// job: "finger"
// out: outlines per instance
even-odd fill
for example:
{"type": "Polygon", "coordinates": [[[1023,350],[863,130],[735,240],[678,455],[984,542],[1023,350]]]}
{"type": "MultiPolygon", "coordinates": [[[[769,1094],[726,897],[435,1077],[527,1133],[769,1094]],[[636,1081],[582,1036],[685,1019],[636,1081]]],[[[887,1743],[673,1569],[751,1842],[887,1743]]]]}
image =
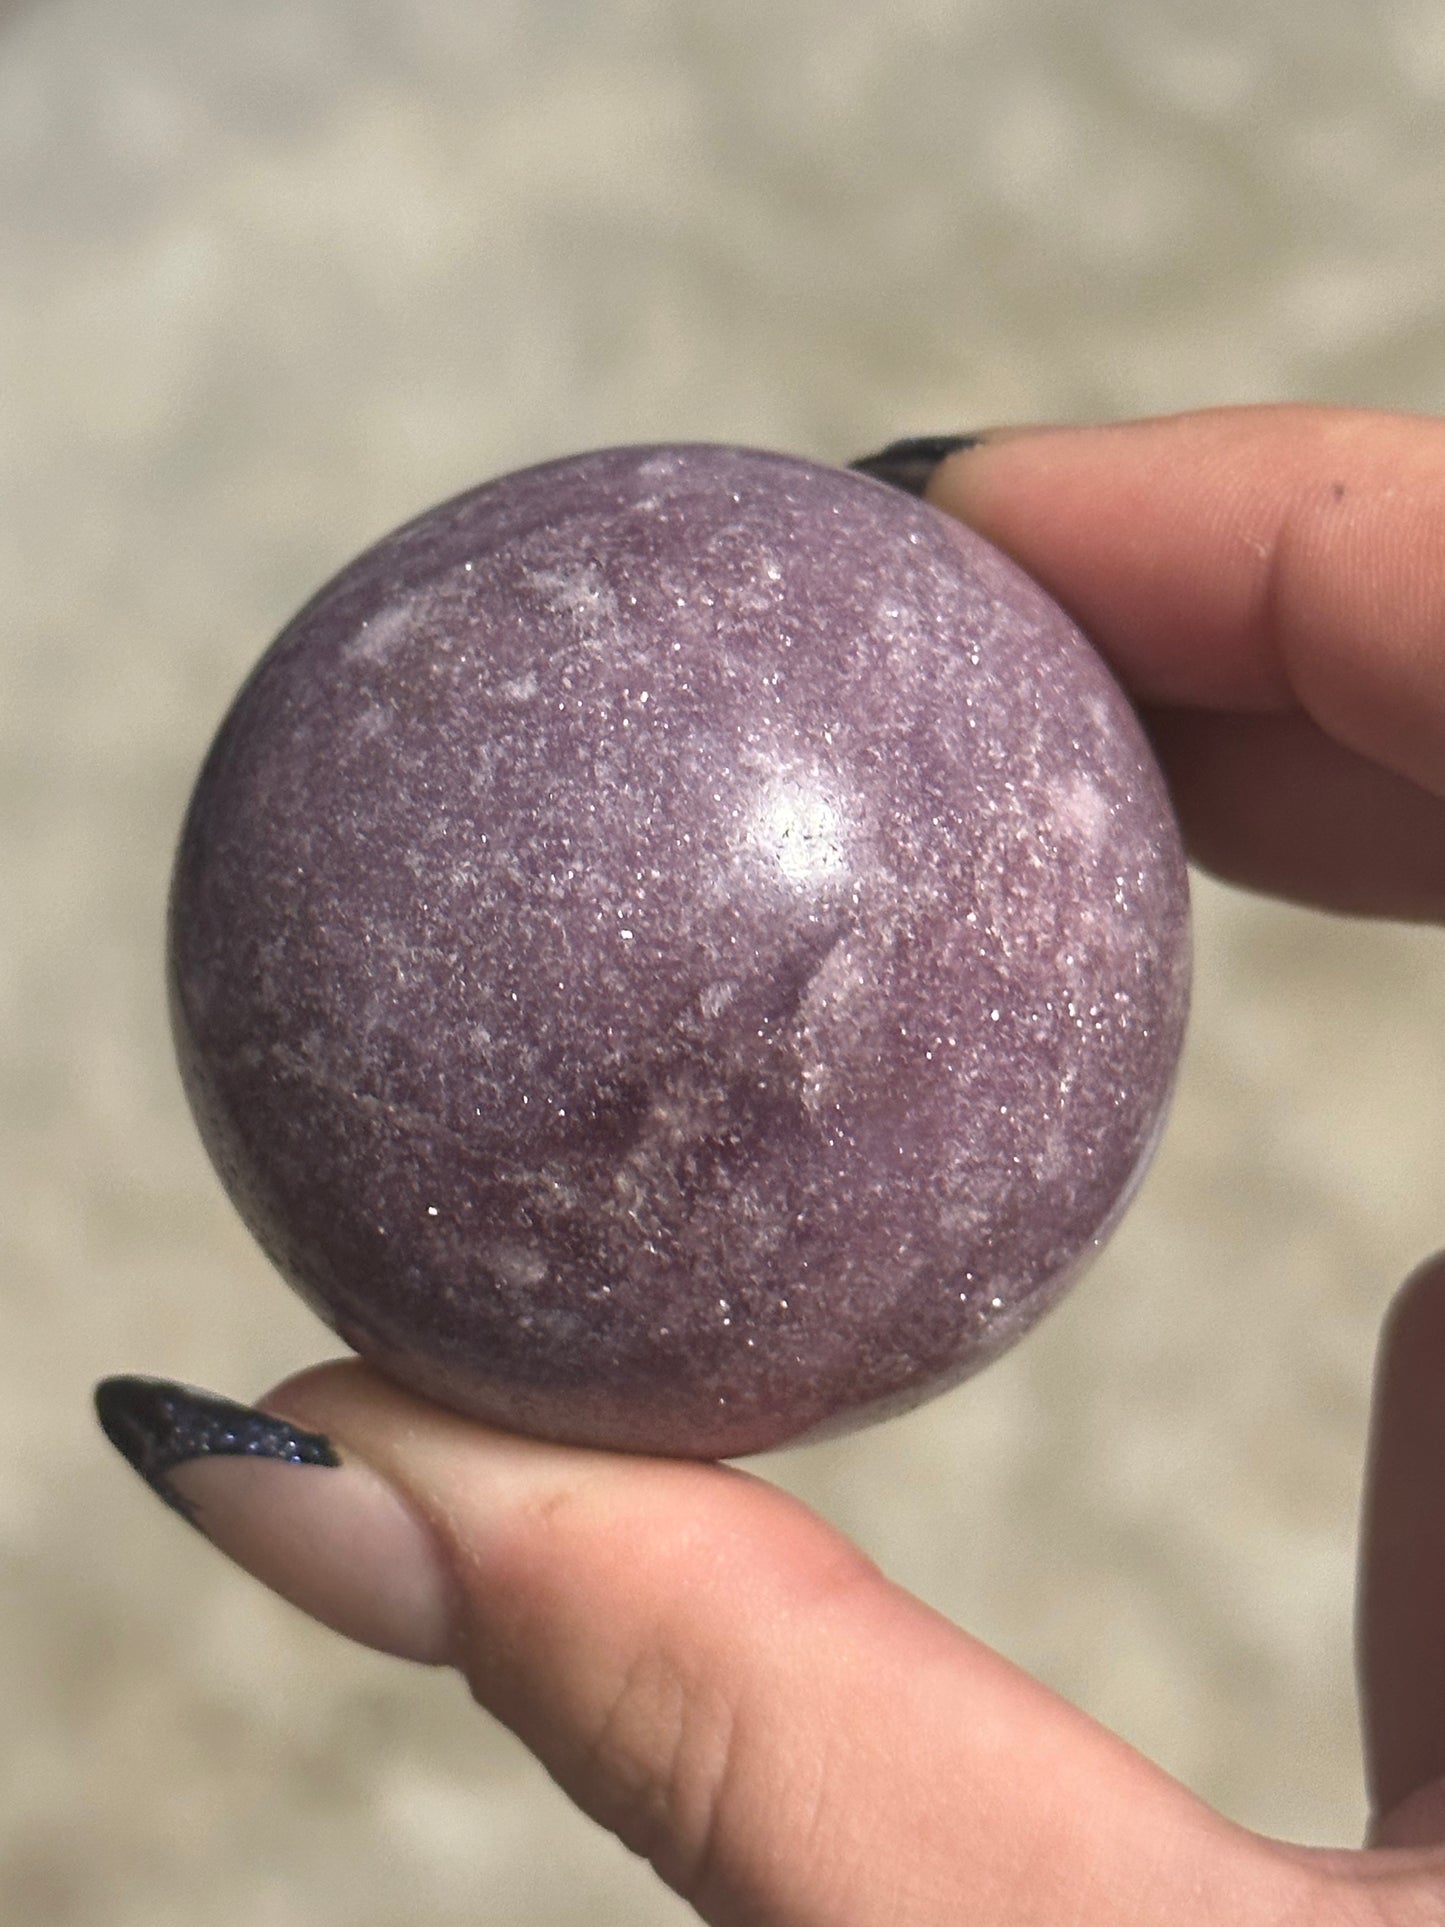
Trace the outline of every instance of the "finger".
{"type": "Polygon", "coordinates": [[[1421,1268],[1398,1294],[1385,1324],[1377,1370],[1361,1539],[1358,1645],[1367,1776],[1376,1839],[1393,1845],[1445,1843],[1445,1395],[1445,1258],[1443,1254],[1421,1268]]]}
{"type": "Polygon", "coordinates": [[[1017,1927],[1116,1927],[1121,1918],[1167,1919],[1183,1927],[1217,1919],[1304,1917],[1320,1873],[1231,1827],[1083,1716],[899,1591],[839,1536],[781,1492],[730,1468],[555,1448],[495,1433],[421,1403],[351,1363],[292,1380],[265,1403],[285,1415],[283,1458],[300,1441],[312,1455],[304,1467],[217,1455],[179,1466],[172,1482],[221,1548],[332,1625],[418,1657],[460,1665],[479,1700],[513,1727],[582,1807],[644,1856],[711,1921],[755,1927],[845,1927],[968,1920],[1017,1927]],[[1221,1914],[1200,1911],[1204,1892],[1234,1902],[1221,1914]]]}
{"type": "Polygon", "coordinates": [[[1445,423],[1423,418],[1318,408],[1270,407],[1221,410],[1101,428],[1046,430],[1008,435],[943,460],[928,485],[929,498],[1000,544],[1066,606],[1144,704],[1220,710],[1300,710],[1330,738],[1438,794],[1445,790],[1445,423]]]}
{"type": "Polygon", "coordinates": [[[1191,856],[1226,881],[1344,913],[1445,921],[1445,801],[1331,739],[1300,713],[1235,716],[1200,710],[1155,710],[1145,719],[1169,784],[1191,856]]]}

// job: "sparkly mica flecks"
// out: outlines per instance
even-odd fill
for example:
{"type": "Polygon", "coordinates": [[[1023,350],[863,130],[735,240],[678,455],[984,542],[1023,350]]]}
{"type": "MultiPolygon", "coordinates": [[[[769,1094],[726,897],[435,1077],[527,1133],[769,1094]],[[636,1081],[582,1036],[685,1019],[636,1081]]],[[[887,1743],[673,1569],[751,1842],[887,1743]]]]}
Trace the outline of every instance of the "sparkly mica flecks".
{"type": "Polygon", "coordinates": [[[1189,976],[1187,886],[1179,840],[1159,774],[1128,702],[1073,625],[1014,565],[932,508],[866,477],[745,450],[678,447],[606,451],[515,475],[435,509],[360,557],[299,613],[242,689],[201,775],[179,851],[170,929],[173,1011],[183,1074],[206,1143],[239,1208],[276,1265],[352,1346],[403,1383],[498,1424],[560,1440],[706,1457],[746,1453],[901,1410],[963,1378],[1025,1332],[1090,1256],[1121,1212],[1159,1130],[1181,1042],[1189,976]]]}

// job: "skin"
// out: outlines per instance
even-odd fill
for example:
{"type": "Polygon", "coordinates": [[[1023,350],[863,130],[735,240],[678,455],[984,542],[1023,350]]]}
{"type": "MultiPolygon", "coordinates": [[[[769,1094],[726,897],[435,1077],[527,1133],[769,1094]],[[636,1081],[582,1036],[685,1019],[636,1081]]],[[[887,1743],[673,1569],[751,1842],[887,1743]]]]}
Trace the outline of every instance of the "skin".
{"type": "MultiPolygon", "coordinates": [[[[634,1847],[715,1927],[1408,1927],[1445,1921],[1445,1414],[1445,1262],[1433,1261],[1396,1299],[1382,1347],[1362,1549],[1360,1648],[1373,1848],[1329,1853],[1290,1848],[1235,1827],[1065,1702],[888,1582],[860,1553],[788,1496],[733,1469],[581,1452],[505,1437],[420,1403],[353,1363],[325,1366],[281,1387],[266,1405],[333,1438],[352,1471],[193,1467],[191,1493],[217,1543],[327,1623],[388,1650],[461,1668],[480,1703],[515,1729],[580,1805],[634,1847]],[[241,1483],[286,1480],[332,1508],[354,1477],[343,1577],[322,1573],[319,1531],[296,1510],[289,1542],[241,1483]],[[386,1592],[416,1533],[416,1598],[386,1592]]],[[[1445,424],[1359,412],[1266,407],[1101,428],[1011,431],[942,464],[928,494],[1004,547],[1079,619],[1144,707],[1197,860],[1236,882],[1330,908],[1425,920],[1445,916],[1445,424]]]]}

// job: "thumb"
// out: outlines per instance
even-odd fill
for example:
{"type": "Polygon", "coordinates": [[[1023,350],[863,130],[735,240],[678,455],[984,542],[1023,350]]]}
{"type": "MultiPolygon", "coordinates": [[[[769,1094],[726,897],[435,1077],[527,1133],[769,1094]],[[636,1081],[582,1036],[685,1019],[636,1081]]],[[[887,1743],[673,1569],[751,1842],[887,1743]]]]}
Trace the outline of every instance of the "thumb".
{"type": "Polygon", "coordinates": [[[260,1413],[151,1381],[111,1381],[98,1396],[109,1435],[217,1544],[276,1590],[338,1630],[405,1657],[459,1667],[477,1698],[530,1746],[572,1798],[645,1858],[710,1921],[762,1927],[847,1927],[876,1922],[1115,1923],[1135,1916],[1195,1923],[1202,1886],[1245,1918],[1310,1877],[1224,1821],[1083,1716],[888,1582],[858,1551],[787,1495],[733,1468],[556,1448],[491,1431],[419,1401],[352,1363],[324,1366],[278,1388],[260,1413]]]}
{"type": "Polygon", "coordinates": [[[1359,1667],[1366,1760],[1373,1809],[1372,1838],[1381,1843],[1439,1847],[1445,1840],[1445,1542],[1440,1523],[1445,1496],[1445,1410],[1439,1393],[1445,1369],[1445,1258],[1445,1253],[1423,1264],[1398,1292],[1384,1326],[1377,1369],[1362,1527],[1358,1622],[1359,1667]]]}

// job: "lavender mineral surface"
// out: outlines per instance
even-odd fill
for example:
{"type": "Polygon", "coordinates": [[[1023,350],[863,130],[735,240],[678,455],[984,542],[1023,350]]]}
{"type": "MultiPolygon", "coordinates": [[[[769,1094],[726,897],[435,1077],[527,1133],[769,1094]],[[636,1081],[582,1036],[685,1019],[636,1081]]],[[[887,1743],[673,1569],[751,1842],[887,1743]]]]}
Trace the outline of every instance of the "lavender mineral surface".
{"type": "Polygon", "coordinates": [[[688,1455],[742,1454],[899,1411],[963,1378],[1021,1335],[1077,1273],[1118,1218],[1159,1131],[1181,1043],[1188,979],[1188,895],[1179,839],[1160,777],[1128,701],[1067,617],[1006,559],[929,507],[862,477],[759,452],[682,446],[606,451],[509,476],[434,510],[359,557],[294,619],[243,687],[204,766],[184,830],[172,897],[170,981],[182,1073],[206,1144],[245,1219],[283,1274],[350,1345],[402,1383],[498,1424],[564,1441],[688,1455]]]}

